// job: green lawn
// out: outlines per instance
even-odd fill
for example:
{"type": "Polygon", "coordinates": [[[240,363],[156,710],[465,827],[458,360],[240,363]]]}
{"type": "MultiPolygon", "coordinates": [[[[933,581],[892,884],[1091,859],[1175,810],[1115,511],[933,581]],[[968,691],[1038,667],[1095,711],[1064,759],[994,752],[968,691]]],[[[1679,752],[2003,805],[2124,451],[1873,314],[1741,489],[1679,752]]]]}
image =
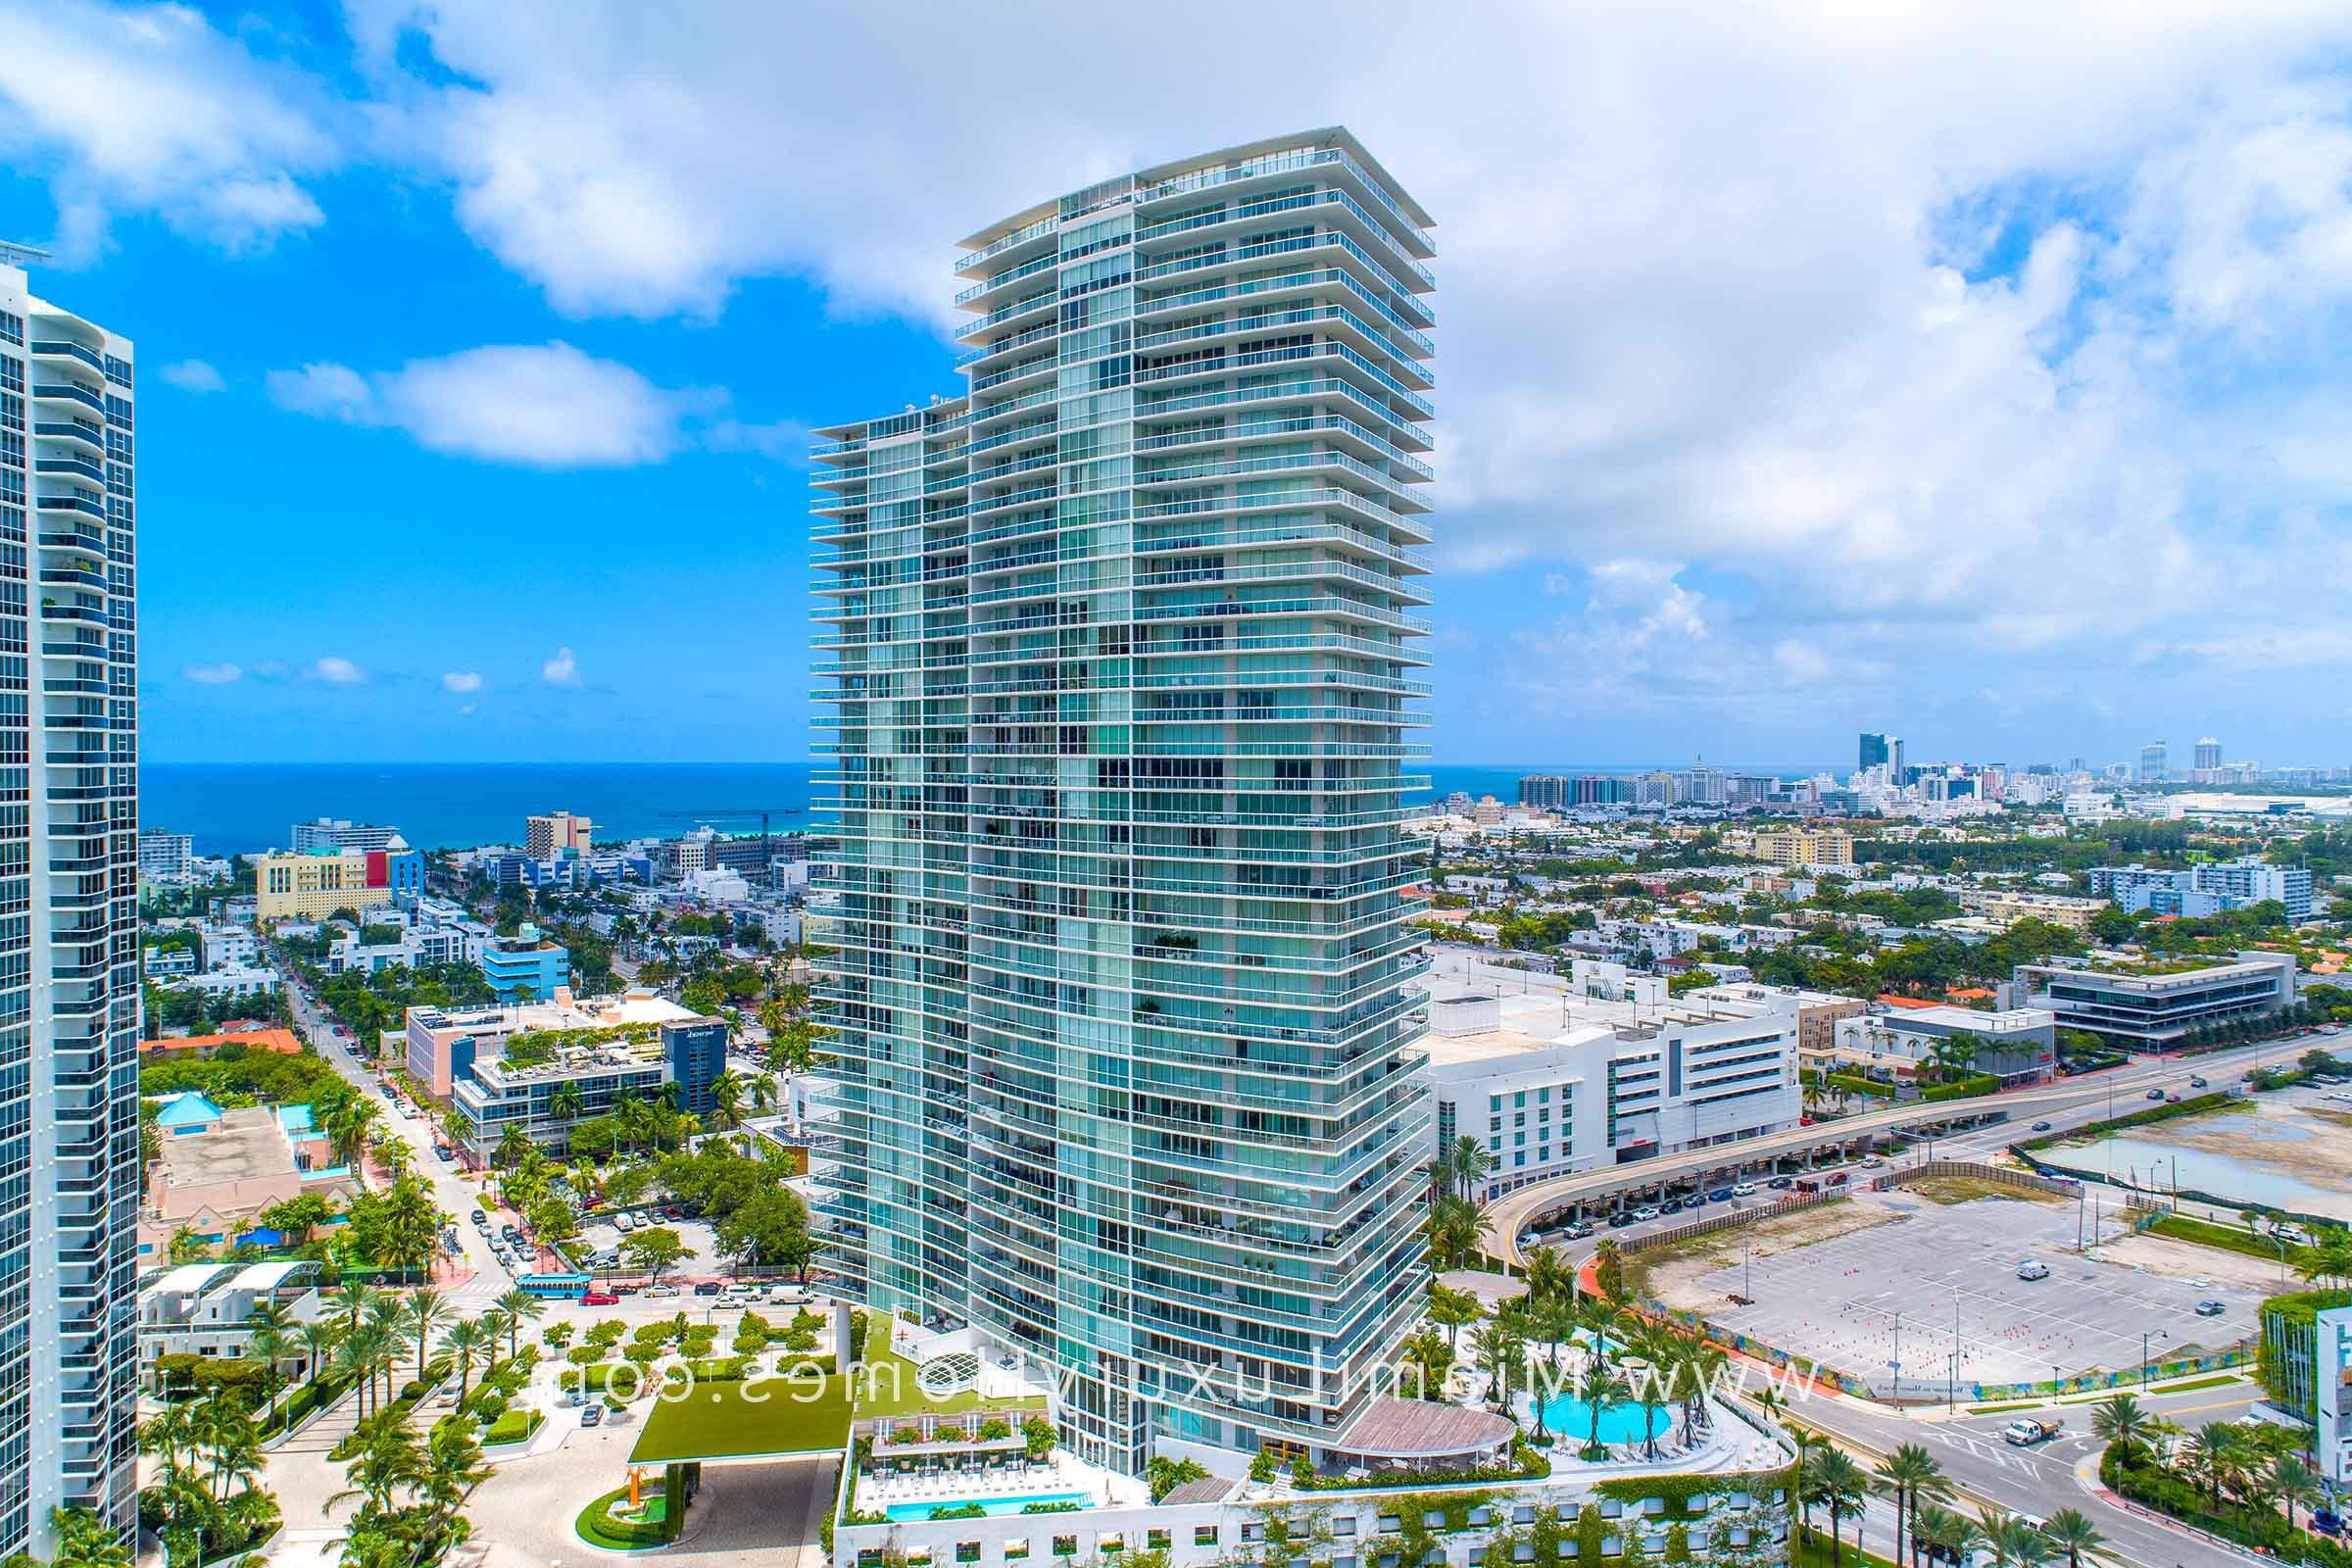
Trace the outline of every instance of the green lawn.
{"type": "MultiPolygon", "coordinates": [[[[1801,1542],[1792,1528],[1790,1538],[1791,1554],[1790,1561],[1794,1568],[1833,1568],[1832,1545],[1825,1522],[1817,1528],[1815,1539],[1809,1542],[1801,1542]]],[[[1838,1559],[1843,1568],[1896,1568],[1889,1559],[1876,1552],[1857,1551],[1852,1544],[1850,1522],[1838,1559]]]]}
{"type": "Polygon", "coordinates": [[[2197,1391],[2240,1383],[2244,1380],[2237,1374],[2230,1373],[2214,1375],[2183,1382],[2155,1385],[2150,1392],[2157,1394],[2172,1394],[2197,1391]]]}
{"type": "MultiPolygon", "coordinates": [[[[2278,1246],[2264,1235],[2251,1235],[2241,1227],[2225,1226],[2188,1215],[2167,1214],[2154,1221],[2149,1228],[2152,1233],[2170,1238],[2277,1262],[2279,1255],[2278,1246]]],[[[2287,1267],[2300,1268],[2308,1259],[2312,1249],[2290,1244],[2285,1249],[2287,1267]]]]}
{"type": "Polygon", "coordinates": [[[699,1385],[683,1398],[654,1400],[629,1459],[633,1465],[840,1451],[847,1444],[851,1418],[848,1378],[838,1375],[820,1378],[770,1378],[751,1383],[733,1382],[699,1385]]]}
{"type": "Polygon", "coordinates": [[[893,1418],[923,1414],[956,1415],[977,1410],[1044,1411],[1046,1404],[1044,1397],[988,1398],[970,1391],[935,1400],[921,1393],[915,1362],[887,1349],[869,1349],[866,1363],[853,1372],[857,1415],[860,1418],[893,1418]]]}

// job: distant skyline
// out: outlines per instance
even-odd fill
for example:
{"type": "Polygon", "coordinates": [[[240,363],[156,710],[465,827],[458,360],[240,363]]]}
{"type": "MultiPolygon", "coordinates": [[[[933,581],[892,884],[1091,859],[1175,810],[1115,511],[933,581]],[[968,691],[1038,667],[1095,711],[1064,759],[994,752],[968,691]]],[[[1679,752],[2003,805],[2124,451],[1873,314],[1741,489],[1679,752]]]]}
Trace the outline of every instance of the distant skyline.
{"type": "Polygon", "coordinates": [[[808,759],[806,429],[956,385],[939,214],[980,222],[1047,190],[1202,147],[1342,122],[1373,144],[1439,220],[1435,755],[1844,758],[1857,730],[1894,728],[1923,759],[2126,760],[2154,737],[2280,765],[2352,759],[2352,649],[2339,368],[2352,330],[2352,269],[2334,238],[2352,224],[2352,15],[2339,5],[2204,14],[2009,5],[1893,11],[1859,25],[1844,6],[1504,8],[1433,35],[1424,13],[1381,3],[1327,17],[1213,1],[1199,22],[1320,63],[1277,112],[1246,80],[1203,80],[1154,13],[1044,3],[943,28],[875,9],[666,11],[368,0],[262,18],[243,7],[0,0],[0,236],[52,247],[34,288],[129,332],[139,343],[143,757],[171,760],[808,759]],[[972,117],[964,84],[1122,59],[1118,95],[1047,94],[972,117]]]}

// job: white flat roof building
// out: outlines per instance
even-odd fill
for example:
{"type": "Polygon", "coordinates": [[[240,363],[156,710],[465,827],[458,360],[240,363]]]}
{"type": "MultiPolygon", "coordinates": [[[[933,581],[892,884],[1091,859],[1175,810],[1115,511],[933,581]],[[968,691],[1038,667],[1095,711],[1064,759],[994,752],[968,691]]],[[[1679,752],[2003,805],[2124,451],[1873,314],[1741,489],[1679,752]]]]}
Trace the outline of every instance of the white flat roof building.
{"type": "Polygon", "coordinates": [[[1435,1150],[1466,1135],[1483,1142],[1494,1161],[1486,1194],[1491,1198],[1533,1181],[1763,1136],[1795,1126],[1802,1112],[1797,1071],[1797,1019],[1794,1010],[1758,1009],[1752,1016],[1718,1007],[1716,1016],[1678,1004],[1556,995],[1486,996],[1432,995],[1427,1073],[1437,1103],[1435,1150]]]}

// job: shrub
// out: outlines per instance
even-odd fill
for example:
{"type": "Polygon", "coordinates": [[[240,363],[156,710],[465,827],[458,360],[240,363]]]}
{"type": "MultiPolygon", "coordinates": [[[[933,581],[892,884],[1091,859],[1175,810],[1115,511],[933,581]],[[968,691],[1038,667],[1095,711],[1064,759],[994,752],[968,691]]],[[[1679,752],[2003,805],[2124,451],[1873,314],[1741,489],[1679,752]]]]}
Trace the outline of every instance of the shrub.
{"type": "Polygon", "coordinates": [[[610,1353],[610,1345],[592,1344],[582,1346],[567,1352],[566,1359],[571,1365],[584,1366],[603,1361],[610,1353]]]}
{"type": "Polygon", "coordinates": [[[500,1415],[486,1428],[481,1441],[486,1446],[525,1442],[542,1424],[544,1417],[536,1410],[514,1410],[500,1415]]]}
{"type": "Polygon", "coordinates": [[[817,1343],[817,1337],[812,1331],[794,1329],[787,1332],[784,1337],[784,1345],[787,1349],[797,1351],[805,1351],[813,1349],[817,1343]]]}
{"type": "Polygon", "coordinates": [[[825,1318],[823,1314],[810,1310],[803,1309],[796,1313],[789,1326],[791,1330],[814,1333],[819,1331],[825,1326],[825,1318]]]}

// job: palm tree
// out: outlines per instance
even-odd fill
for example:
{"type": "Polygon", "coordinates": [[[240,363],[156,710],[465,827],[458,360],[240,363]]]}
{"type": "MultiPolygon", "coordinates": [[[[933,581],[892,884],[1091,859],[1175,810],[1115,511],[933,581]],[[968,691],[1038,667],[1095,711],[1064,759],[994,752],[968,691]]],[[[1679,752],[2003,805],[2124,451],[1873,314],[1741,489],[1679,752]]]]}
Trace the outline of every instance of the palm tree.
{"type": "MultiPolygon", "coordinates": [[[[2069,1568],[2082,1568],[2084,1561],[2114,1561],[2114,1555],[2105,1539],[2088,1518],[2077,1509],[2069,1507],[2053,1513],[2043,1527],[2043,1532],[2057,1550],[2065,1555],[2069,1568]]],[[[2289,1522],[2291,1528],[2292,1518],[2290,1509],[2289,1522]]]]}
{"type": "Polygon", "coordinates": [[[459,1405],[465,1406],[470,1383],[470,1373],[477,1358],[485,1354],[495,1355],[495,1345],[484,1332],[479,1320],[461,1318],[444,1332],[440,1343],[442,1351],[455,1362],[460,1373],[459,1405]]]}
{"type": "Polygon", "coordinates": [[[1574,1271],[1555,1249],[1539,1247],[1527,1253],[1524,1274],[1528,1298],[1539,1302],[1545,1301],[1556,1296],[1574,1295],[1574,1271]]]}
{"type": "Polygon", "coordinates": [[[1806,1541],[1812,1540],[1812,1512],[1820,1496],[1812,1476],[1824,1455],[1832,1449],[1831,1442],[1825,1435],[1789,1422],[1785,1429],[1795,1451],[1794,1472],[1789,1492],[1798,1508],[1800,1535],[1806,1541]]]}
{"type": "Polygon", "coordinates": [[[1896,1533],[1894,1558],[1898,1563],[1903,1559],[1905,1530],[1910,1518],[1927,1499],[1948,1497],[1952,1487],[1939,1461],[1921,1444],[1904,1444],[1879,1465],[1876,1475],[1894,1495],[1896,1506],[1896,1533]]]}
{"type": "Polygon", "coordinates": [[[1586,1445],[1580,1452],[1580,1457],[1596,1461],[1606,1457],[1607,1449],[1598,1437],[1604,1409],[1621,1400],[1627,1390],[1608,1356],[1596,1348],[1586,1360],[1577,1383],[1577,1396],[1587,1403],[1591,1422],[1586,1445]]]}
{"type": "Polygon", "coordinates": [[[2323,1492],[2316,1474],[2299,1456],[2281,1452],[2275,1457],[2270,1477],[2271,1492],[2283,1506],[2290,1532],[2295,1528],[2297,1506],[2312,1506],[2323,1497],[2323,1492]]]}
{"type": "Polygon", "coordinates": [[[437,1290],[422,1287],[407,1297],[404,1317],[404,1330],[416,1347],[416,1378],[421,1384],[426,1372],[428,1346],[433,1337],[453,1320],[454,1310],[437,1290]]]}
{"type": "Polygon", "coordinates": [[[1923,1548],[1939,1559],[1956,1562],[1965,1558],[1977,1543],[1979,1533],[1974,1523],[1958,1512],[1936,1504],[1919,1506],[1912,1528],[1912,1550],[1915,1563],[1923,1548]]]}
{"type": "Polygon", "coordinates": [[[346,1279],[330,1293],[331,1310],[343,1319],[345,1332],[355,1330],[365,1318],[373,1312],[383,1293],[366,1282],[346,1279]]]}
{"type": "Polygon", "coordinates": [[[1488,1372],[1491,1402],[1499,1413],[1510,1409],[1511,1374],[1525,1348],[1526,1339],[1517,1315],[1498,1311],[1496,1316],[1473,1333],[1472,1351],[1477,1364],[1488,1372]]]}
{"type": "Polygon", "coordinates": [[[2004,1510],[1989,1506],[1980,1510],[1976,1537],[1992,1557],[1992,1568],[2040,1568],[2049,1561],[2053,1548],[2051,1542],[2035,1525],[2004,1510]]]}
{"type": "Polygon", "coordinates": [[[339,1325],[330,1319],[317,1319],[301,1323],[297,1333],[304,1364],[302,1373],[306,1379],[317,1380],[344,1332],[339,1325]]]}
{"type": "Polygon", "coordinates": [[[557,1085],[549,1099],[547,1107],[548,1115],[555,1120],[567,1123],[579,1119],[585,1107],[584,1098],[576,1081],[564,1080],[557,1085]]]}
{"type": "Polygon", "coordinates": [[[500,1307],[494,1305],[480,1314],[478,1320],[484,1332],[494,1343],[508,1338],[516,1331],[517,1321],[514,1315],[500,1307]]]}
{"type": "Polygon", "coordinates": [[[510,1172],[521,1164],[527,1152],[534,1147],[529,1136],[520,1123],[509,1123],[493,1152],[491,1162],[497,1168],[510,1172]]]}
{"type": "Polygon", "coordinates": [[[1594,1251],[1595,1283],[1603,1295],[1613,1297],[1620,1295],[1623,1287],[1623,1249],[1614,1237],[1604,1237],[1597,1245],[1594,1251]]]}
{"type": "Polygon", "coordinates": [[[2092,1434],[2104,1443],[2120,1446],[2127,1461],[2138,1453],[2151,1437],[2153,1416],[2139,1402],[2136,1396],[2127,1394],[2118,1394],[2099,1403],[2094,1410],[2091,1420],[2092,1434]]]}
{"type": "Polygon", "coordinates": [[[361,1497],[369,1511],[380,1514],[388,1510],[397,1492],[416,1482],[423,1472],[416,1439],[404,1416],[383,1412],[364,1419],[355,1433],[356,1449],[345,1473],[351,1486],[326,1497],[320,1512],[328,1512],[338,1503],[354,1495],[361,1497]]]}
{"type": "Polygon", "coordinates": [[[1632,1381],[1632,1392],[1642,1409],[1645,1458],[1653,1462],[1656,1458],[1656,1414],[1669,1403],[1666,1380],[1679,1354],[1671,1337],[1660,1331],[1642,1335],[1637,1346],[1638,1354],[1646,1364],[1642,1373],[1632,1381]]]}
{"type": "Polygon", "coordinates": [[[1493,1168],[1494,1160],[1491,1152],[1479,1139],[1465,1135],[1457,1138],[1444,1152],[1448,1184],[1458,1197],[1474,1200],[1479,1188],[1493,1168]]]}
{"type": "Polygon", "coordinates": [[[2215,1421],[2201,1428],[2191,1440],[2188,1457],[2189,1467],[2206,1481],[2210,1500],[2218,1505],[2223,1490],[2238,1473],[2238,1438],[2235,1429],[2227,1422],[2215,1421]]]}
{"type": "Polygon", "coordinates": [[[1873,1489],[1870,1478],[1841,1448],[1831,1446],[1824,1448],[1813,1461],[1805,1479],[1812,1494],[1808,1500],[1820,1502],[1831,1518],[1833,1538],[1832,1568],[1841,1564],[1841,1523],[1848,1518],[1857,1521],[1857,1550],[1864,1501],[1873,1489]]]}
{"type": "Polygon", "coordinates": [[[1486,1315],[1476,1294],[1444,1286],[1433,1279],[1430,1283],[1428,1316],[1431,1322],[1447,1330],[1448,1348],[1458,1352],[1459,1330],[1479,1322],[1486,1315]]]}
{"type": "Polygon", "coordinates": [[[495,1307],[505,1315],[509,1359],[517,1353],[517,1336],[522,1323],[536,1321],[545,1314],[547,1307],[545,1300],[517,1288],[511,1288],[496,1298],[495,1307]]]}
{"type": "Polygon", "coordinates": [[[1464,1267],[1476,1262],[1491,1237],[1492,1221],[1483,1209],[1466,1198],[1447,1196],[1434,1202],[1423,1228],[1432,1266],[1442,1269],[1464,1267]]]}
{"type": "Polygon", "coordinates": [[[132,1554],[122,1540],[98,1514],[84,1507],[54,1508],[51,1515],[55,1547],[50,1562],[53,1568],[131,1568],[132,1554]]]}

